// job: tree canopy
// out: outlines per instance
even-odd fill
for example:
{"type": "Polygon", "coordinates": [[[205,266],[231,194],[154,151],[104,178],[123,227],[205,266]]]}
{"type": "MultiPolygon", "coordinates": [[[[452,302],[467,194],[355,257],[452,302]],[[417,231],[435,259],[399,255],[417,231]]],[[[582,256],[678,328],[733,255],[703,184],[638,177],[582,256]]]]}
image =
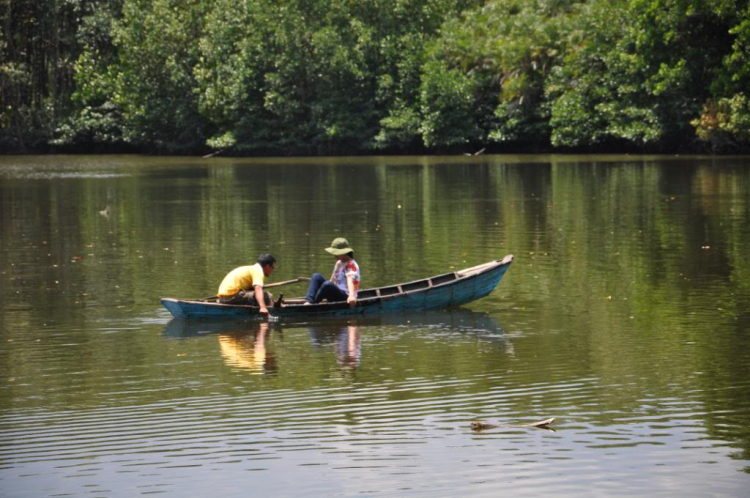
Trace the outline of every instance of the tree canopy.
{"type": "Polygon", "coordinates": [[[0,0],[0,148],[5,151],[81,150],[94,151],[138,150],[161,153],[198,153],[221,149],[233,154],[357,154],[391,152],[457,152],[487,147],[494,151],[547,150],[610,151],[741,151],[750,149],[750,3],[746,0],[69,0],[0,0]]]}

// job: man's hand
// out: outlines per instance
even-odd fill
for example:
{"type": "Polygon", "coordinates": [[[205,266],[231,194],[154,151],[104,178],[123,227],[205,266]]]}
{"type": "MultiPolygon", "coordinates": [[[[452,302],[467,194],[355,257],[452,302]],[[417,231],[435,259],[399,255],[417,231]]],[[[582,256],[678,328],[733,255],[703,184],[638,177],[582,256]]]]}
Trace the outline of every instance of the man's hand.
{"type": "Polygon", "coordinates": [[[266,303],[265,298],[264,292],[262,286],[258,285],[254,286],[255,299],[259,306],[259,311],[260,315],[268,317],[269,313],[266,303]]]}
{"type": "Polygon", "coordinates": [[[347,303],[348,303],[350,307],[355,307],[357,302],[357,298],[354,296],[350,295],[347,299],[347,303]]]}

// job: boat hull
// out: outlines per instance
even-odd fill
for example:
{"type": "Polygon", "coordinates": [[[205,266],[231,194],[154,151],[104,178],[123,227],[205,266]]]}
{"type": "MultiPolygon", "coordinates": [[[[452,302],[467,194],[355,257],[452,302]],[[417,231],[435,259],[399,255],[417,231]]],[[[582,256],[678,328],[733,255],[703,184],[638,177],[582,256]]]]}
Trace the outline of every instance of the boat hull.
{"type": "MultiPolygon", "coordinates": [[[[499,283],[513,260],[512,254],[499,261],[495,261],[461,271],[403,284],[361,291],[356,307],[349,307],[346,302],[322,303],[311,305],[286,305],[279,308],[269,308],[269,314],[279,318],[309,316],[357,316],[415,310],[427,310],[459,306],[479,299],[491,293],[499,283]]],[[[161,302],[175,318],[192,319],[245,319],[259,316],[258,307],[238,305],[228,305],[212,302],[163,298],[161,302]]]]}

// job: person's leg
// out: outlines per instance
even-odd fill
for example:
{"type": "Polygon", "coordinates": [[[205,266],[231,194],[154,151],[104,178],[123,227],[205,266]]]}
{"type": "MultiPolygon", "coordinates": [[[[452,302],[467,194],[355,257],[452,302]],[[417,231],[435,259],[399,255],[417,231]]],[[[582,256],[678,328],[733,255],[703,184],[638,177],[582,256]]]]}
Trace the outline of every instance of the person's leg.
{"type": "MultiPolygon", "coordinates": [[[[246,302],[249,305],[258,307],[259,305],[255,296],[255,291],[254,290],[250,291],[241,291],[240,294],[244,294],[246,302]]],[[[272,295],[266,291],[263,292],[264,299],[267,307],[273,305],[272,295]]]]}
{"type": "Polygon", "coordinates": [[[307,293],[305,299],[305,301],[309,303],[313,303],[317,302],[315,298],[318,291],[323,284],[327,282],[327,280],[321,273],[316,273],[312,275],[309,285],[307,293]]]}
{"type": "MultiPolygon", "coordinates": [[[[248,291],[242,290],[233,296],[226,298],[220,298],[219,302],[223,304],[243,305],[258,306],[257,299],[256,301],[254,291],[248,291]]],[[[272,296],[268,292],[264,291],[264,296],[267,306],[272,306],[272,296]]]]}
{"type": "Polygon", "coordinates": [[[218,298],[218,302],[222,304],[244,304],[236,301],[240,298],[239,294],[234,294],[236,295],[225,297],[220,297],[218,298]]]}
{"type": "Polygon", "coordinates": [[[218,299],[221,304],[242,305],[248,305],[248,300],[246,296],[242,290],[240,292],[232,296],[224,297],[218,299]]]}
{"type": "Polygon", "coordinates": [[[321,302],[324,298],[329,302],[333,302],[344,301],[348,298],[348,294],[342,290],[331,281],[325,281],[320,287],[315,297],[315,302],[321,302]]]}

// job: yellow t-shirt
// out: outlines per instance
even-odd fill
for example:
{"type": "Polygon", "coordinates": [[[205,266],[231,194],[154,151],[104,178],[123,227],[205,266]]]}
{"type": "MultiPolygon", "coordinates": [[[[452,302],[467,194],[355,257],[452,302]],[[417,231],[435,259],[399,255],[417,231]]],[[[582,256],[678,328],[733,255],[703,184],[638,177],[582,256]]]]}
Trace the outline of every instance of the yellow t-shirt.
{"type": "Polygon", "coordinates": [[[227,297],[235,295],[241,290],[251,290],[256,285],[264,286],[264,276],[263,268],[257,263],[251,266],[245,266],[237,268],[228,273],[222,282],[217,293],[218,297],[227,297]]]}

